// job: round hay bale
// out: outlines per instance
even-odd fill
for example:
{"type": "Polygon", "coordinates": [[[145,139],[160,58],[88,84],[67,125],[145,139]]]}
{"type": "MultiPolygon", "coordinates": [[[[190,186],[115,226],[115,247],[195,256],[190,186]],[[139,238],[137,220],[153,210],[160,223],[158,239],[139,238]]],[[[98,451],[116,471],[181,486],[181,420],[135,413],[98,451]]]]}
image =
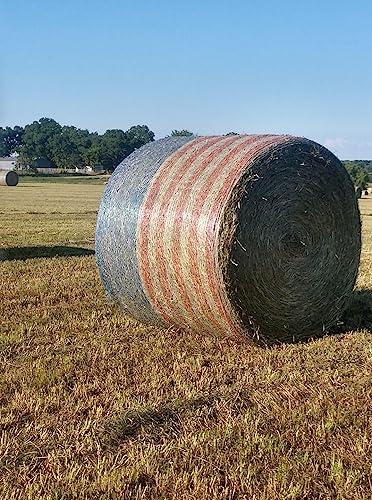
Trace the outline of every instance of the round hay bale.
{"type": "Polygon", "coordinates": [[[0,185],[5,186],[15,186],[19,183],[19,178],[18,174],[14,171],[8,170],[10,171],[0,171],[0,185]]]}
{"type": "Polygon", "coordinates": [[[98,215],[96,237],[96,255],[100,275],[109,296],[131,315],[144,322],[165,327],[170,326],[256,340],[264,344],[303,339],[321,334],[337,321],[343,311],[353,289],[359,265],[361,241],[359,212],[352,182],[340,161],[329,151],[320,145],[304,138],[272,135],[235,135],[219,137],[170,137],[145,145],[127,158],[116,168],[103,195],[98,215]]]}

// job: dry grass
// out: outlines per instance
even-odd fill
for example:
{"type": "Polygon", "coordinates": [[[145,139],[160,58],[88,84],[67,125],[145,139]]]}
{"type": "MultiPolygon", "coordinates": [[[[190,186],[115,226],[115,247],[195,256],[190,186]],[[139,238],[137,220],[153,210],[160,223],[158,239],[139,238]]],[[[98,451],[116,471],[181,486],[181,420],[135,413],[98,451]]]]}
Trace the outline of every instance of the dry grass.
{"type": "Polygon", "coordinates": [[[73,247],[93,248],[96,209],[103,187],[98,185],[34,184],[22,182],[16,189],[2,188],[0,192],[0,246],[4,260],[0,264],[1,288],[0,325],[0,498],[89,499],[131,498],[250,499],[263,500],[288,499],[371,499],[371,347],[372,261],[372,200],[362,200],[364,231],[363,259],[358,285],[363,291],[355,296],[354,305],[345,322],[359,322],[365,329],[306,343],[264,350],[213,338],[146,327],[124,316],[107,302],[96,272],[94,257],[83,250],[74,252],[73,247]]]}

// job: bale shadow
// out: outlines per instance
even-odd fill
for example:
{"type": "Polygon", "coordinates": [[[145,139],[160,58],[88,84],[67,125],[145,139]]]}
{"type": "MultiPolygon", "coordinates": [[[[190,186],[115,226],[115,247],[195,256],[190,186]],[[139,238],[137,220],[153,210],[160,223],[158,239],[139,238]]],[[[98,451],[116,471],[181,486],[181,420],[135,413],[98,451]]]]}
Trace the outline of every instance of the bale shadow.
{"type": "Polygon", "coordinates": [[[366,289],[353,291],[348,305],[339,319],[338,323],[332,326],[316,335],[310,337],[300,338],[293,340],[287,340],[269,345],[263,345],[262,347],[271,349],[282,343],[292,345],[304,344],[330,336],[335,336],[344,334],[351,331],[360,330],[366,330],[372,334],[372,290],[366,289]]]}
{"type": "Polygon", "coordinates": [[[17,247],[0,249],[0,261],[26,260],[36,258],[43,258],[81,256],[93,255],[95,254],[94,250],[86,248],[65,246],[31,246],[29,247],[17,247]]]}
{"type": "Polygon", "coordinates": [[[340,326],[338,331],[342,331],[366,329],[367,330],[372,331],[372,290],[368,289],[358,290],[353,292],[348,306],[341,318],[342,325],[340,326]]]}

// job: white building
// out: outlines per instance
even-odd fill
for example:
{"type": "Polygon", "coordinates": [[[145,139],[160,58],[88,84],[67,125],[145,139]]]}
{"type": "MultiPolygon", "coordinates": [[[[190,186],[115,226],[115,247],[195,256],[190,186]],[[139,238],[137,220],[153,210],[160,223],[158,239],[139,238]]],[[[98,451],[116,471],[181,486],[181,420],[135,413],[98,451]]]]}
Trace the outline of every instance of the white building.
{"type": "Polygon", "coordinates": [[[16,168],[17,158],[15,157],[0,157],[0,170],[13,170],[16,168]]]}

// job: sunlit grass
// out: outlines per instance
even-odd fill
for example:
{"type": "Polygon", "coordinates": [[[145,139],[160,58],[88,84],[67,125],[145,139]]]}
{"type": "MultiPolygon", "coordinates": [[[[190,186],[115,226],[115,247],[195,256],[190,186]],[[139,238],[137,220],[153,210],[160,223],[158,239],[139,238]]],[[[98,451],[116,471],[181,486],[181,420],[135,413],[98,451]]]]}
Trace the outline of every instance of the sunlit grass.
{"type": "MultiPolygon", "coordinates": [[[[25,183],[14,189],[4,188],[0,190],[0,274],[1,286],[0,319],[0,499],[118,498],[263,499],[371,499],[371,493],[371,334],[369,330],[351,331],[304,344],[290,345],[265,350],[211,337],[147,327],[125,316],[108,302],[96,271],[94,256],[83,250],[93,249],[96,212],[103,185],[39,184],[25,183]],[[69,249],[76,247],[82,249],[78,256],[69,249]],[[48,247],[58,247],[57,256],[48,247]]],[[[360,200],[363,216],[363,254],[358,284],[368,315],[371,307],[372,261],[372,200],[360,200]]]]}

